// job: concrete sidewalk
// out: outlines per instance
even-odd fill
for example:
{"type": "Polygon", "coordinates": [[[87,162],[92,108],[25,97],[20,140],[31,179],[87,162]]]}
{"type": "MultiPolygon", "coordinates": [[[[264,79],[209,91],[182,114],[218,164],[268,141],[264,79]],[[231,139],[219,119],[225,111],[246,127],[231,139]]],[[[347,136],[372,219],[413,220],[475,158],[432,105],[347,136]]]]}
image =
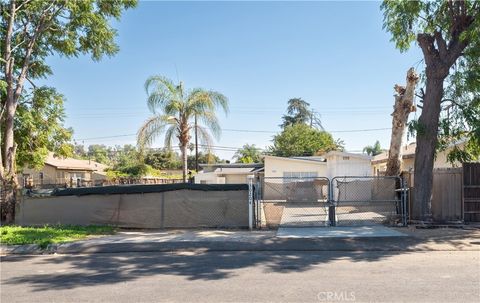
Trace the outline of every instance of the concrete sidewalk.
{"type": "Polygon", "coordinates": [[[53,245],[44,250],[35,245],[5,246],[0,246],[0,254],[47,254],[51,253],[64,254],[97,253],[146,252],[159,252],[185,250],[232,251],[437,251],[460,250],[480,250],[480,229],[474,229],[470,230],[445,228],[439,229],[392,228],[395,232],[407,235],[399,237],[384,236],[366,237],[316,237],[312,238],[278,237],[274,230],[261,231],[231,230],[159,230],[121,231],[114,235],[91,238],[86,240],[68,243],[53,245]]]}

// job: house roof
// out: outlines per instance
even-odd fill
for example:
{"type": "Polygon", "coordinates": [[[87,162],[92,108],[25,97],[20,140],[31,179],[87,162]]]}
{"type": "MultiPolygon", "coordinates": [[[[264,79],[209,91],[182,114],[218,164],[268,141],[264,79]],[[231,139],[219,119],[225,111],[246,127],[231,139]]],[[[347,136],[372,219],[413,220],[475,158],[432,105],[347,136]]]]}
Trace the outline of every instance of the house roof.
{"type": "Polygon", "coordinates": [[[65,158],[55,157],[53,153],[49,153],[45,162],[46,165],[54,166],[58,169],[81,170],[85,170],[103,172],[108,166],[104,164],[89,160],[84,160],[71,158],[67,157],[65,158]]]}
{"type": "Polygon", "coordinates": [[[307,162],[311,164],[313,162],[317,164],[326,165],[326,163],[323,157],[314,156],[308,157],[281,157],[265,155],[265,159],[271,158],[269,159],[275,159],[289,161],[294,161],[307,162]]]}
{"type": "MultiPolygon", "coordinates": [[[[405,159],[413,158],[415,155],[416,143],[411,143],[402,147],[402,158],[405,159]]],[[[388,160],[389,151],[387,150],[378,155],[374,156],[372,159],[372,164],[377,164],[385,162],[389,161],[388,160]]]]}
{"type": "Polygon", "coordinates": [[[244,168],[218,168],[213,171],[217,174],[250,174],[254,172],[257,168],[255,168],[249,167],[251,168],[246,167],[244,168]]]}
{"type": "Polygon", "coordinates": [[[264,164],[262,163],[217,163],[213,164],[199,164],[199,166],[203,168],[207,167],[224,168],[259,168],[264,166],[264,164]]]}

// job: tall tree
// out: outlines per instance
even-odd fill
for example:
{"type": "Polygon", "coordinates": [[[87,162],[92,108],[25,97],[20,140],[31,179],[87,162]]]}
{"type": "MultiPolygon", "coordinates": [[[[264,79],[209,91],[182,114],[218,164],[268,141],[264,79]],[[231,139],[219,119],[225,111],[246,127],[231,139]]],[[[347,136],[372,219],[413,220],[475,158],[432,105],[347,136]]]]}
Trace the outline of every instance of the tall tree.
{"type": "Polygon", "coordinates": [[[392,128],[389,153],[388,156],[386,172],[386,176],[399,176],[401,172],[402,156],[403,149],[402,148],[408,122],[409,114],[415,110],[414,101],[416,84],[418,83],[419,77],[413,68],[410,68],[407,73],[406,82],[406,86],[395,85],[394,90],[395,88],[396,93],[395,97],[394,110],[392,114],[392,128]]]}
{"type": "Polygon", "coordinates": [[[195,116],[197,120],[196,128],[200,142],[206,147],[210,146],[212,141],[209,131],[218,139],[221,131],[215,111],[219,108],[228,114],[228,99],[221,93],[214,91],[209,91],[199,88],[194,89],[186,92],[181,81],[177,86],[171,80],[161,76],[153,76],[148,78],[145,84],[145,88],[148,96],[147,103],[149,108],[153,115],[141,127],[138,132],[137,139],[137,143],[141,150],[150,145],[161,134],[165,133],[165,147],[171,148],[174,138],[178,140],[182,158],[183,178],[185,183],[187,178],[188,160],[187,150],[192,134],[195,130],[195,116]]]}
{"type": "Polygon", "coordinates": [[[273,145],[270,149],[271,153],[276,156],[286,157],[297,156],[311,156],[324,153],[329,151],[341,149],[341,141],[335,141],[330,133],[323,131],[321,131],[304,124],[295,124],[286,127],[280,134],[274,136],[273,145]]]}
{"type": "Polygon", "coordinates": [[[13,222],[17,185],[15,166],[18,146],[15,136],[14,128],[15,120],[20,101],[27,96],[25,90],[35,90],[34,80],[51,74],[51,69],[46,63],[46,58],[51,55],[58,54],[68,57],[73,57],[83,54],[91,54],[94,60],[99,60],[104,55],[113,55],[119,50],[114,40],[117,32],[108,24],[112,18],[119,19],[123,10],[132,7],[136,4],[135,0],[104,1],[98,0],[90,0],[78,1],[72,0],[54,1],[32,0],[12,0],[0,2],[0,20],[1,28],[0,32],[2,68],[4,72],[0,84],[6,89],[1,101],[0,116],[2,150],[0,154],[0,180],[5,191],[4,204],[2,208],[2,216],[5,222],[13,222]]]}
{"type": "Polygon", "coordinates": [[[234,155],[233,158],[235,158],[237,163],[260,163],[261,161],[261,150],[254,145],[256,144],[245,144],[239,149],[237,151],[234,155]]]}
{"type": "Polygon", "coordinates": [[[384,26],[392,35],[392,40],[401,51],[406,51],[415,39],[422,51],[425,65],[425,90],[421,97],[423,102],[421,115],[415,124],[417,145],[416,150],[415,166],[413,215],[415,219],[431,221],[431,202],[434,156],[438,143],[440,120],[442,108],[442,101],[447,93],[444,89],[445,80],[449,86],[461,86],[466,81],[471,83],[470,91],[463,92],[464,96],[462,102],[470,104],[478,97],[479,78],[480,32],[480,1],[403,1],[385,0],[381,7],[384,12],[384,26]]]}
{"type": "Polygon", "coordinates": [[[280,126],[283,128],[290,125],[299,124],[303,124],[323,130],[323,127],[319,115],[315,111],[311,109],[309,103],[300,98],[293,98],[288,101],[287,114],[282,117],[283,122],[280,126]]]}
{"type": "Polygon", "coordinates": [[[363,152],[364,152],[371,156],[375,156],[380,154],[382,153],[382,149],[379,141],[377,140],[373,146],[368,146],[364,147],[363,152]]]}

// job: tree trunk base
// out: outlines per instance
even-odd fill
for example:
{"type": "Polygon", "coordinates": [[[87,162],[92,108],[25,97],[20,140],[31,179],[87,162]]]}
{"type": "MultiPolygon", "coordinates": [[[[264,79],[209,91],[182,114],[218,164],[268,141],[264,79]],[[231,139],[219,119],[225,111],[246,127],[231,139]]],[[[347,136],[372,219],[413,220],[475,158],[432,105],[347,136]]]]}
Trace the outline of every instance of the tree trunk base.
{"type": "Polygon", "coordinates": [[[15,219],[15,204],[17,196],[17,186],[4,181],[0,190],[0,204],[1,208],[0,212],[1,216],[1,224],[13,224],[15,219]]]}

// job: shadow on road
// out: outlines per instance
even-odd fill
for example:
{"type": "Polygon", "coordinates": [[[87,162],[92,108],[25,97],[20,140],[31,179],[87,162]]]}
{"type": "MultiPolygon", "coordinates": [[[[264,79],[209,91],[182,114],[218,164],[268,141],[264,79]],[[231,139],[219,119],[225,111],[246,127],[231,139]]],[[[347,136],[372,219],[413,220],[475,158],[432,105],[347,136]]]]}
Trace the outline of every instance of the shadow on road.
{"type": "Polygon", "coordinates": [[[459,243],[465,243],[465,238],[474,243],[480,241],[477,232],[473,235],[468,231],[446,231],[437,231],[435,237],[426,237],[421,235],[414,237],[403,237],[408,239],[397,239],[397,244],[403,246],[403,251],[397,250],[385,250],[377,249],[369,251],[302,251],[300,246],[298,251],[211,251],[207,249],[198,249],[194,251],[152,252],[76,255],[55,255],[35,257],[19,256],[9,256],[2,258],[3,266],[13,263],[28,262],[32,267],[40,269],[45,268],[44,273],[34,273],[2,279],[3,284],[23,284],[30,287],[35,291],[62,289],[69,289],[84,286],[121,283],[149,276],[162,275],[176,275],[185,277],[190,280],[212,280],[227,279],[233,275],[235,270],[259,266],[266,272],[288,273],[309,271],[312,267],[338,260],[346,260],[356,262],[374,262],[390,258],[395,255],[412,253],[407,250],[427,242],[447,245],[460,248],[459,243]],[[58,268],[62,269],[59,273],[58,268]]]}

